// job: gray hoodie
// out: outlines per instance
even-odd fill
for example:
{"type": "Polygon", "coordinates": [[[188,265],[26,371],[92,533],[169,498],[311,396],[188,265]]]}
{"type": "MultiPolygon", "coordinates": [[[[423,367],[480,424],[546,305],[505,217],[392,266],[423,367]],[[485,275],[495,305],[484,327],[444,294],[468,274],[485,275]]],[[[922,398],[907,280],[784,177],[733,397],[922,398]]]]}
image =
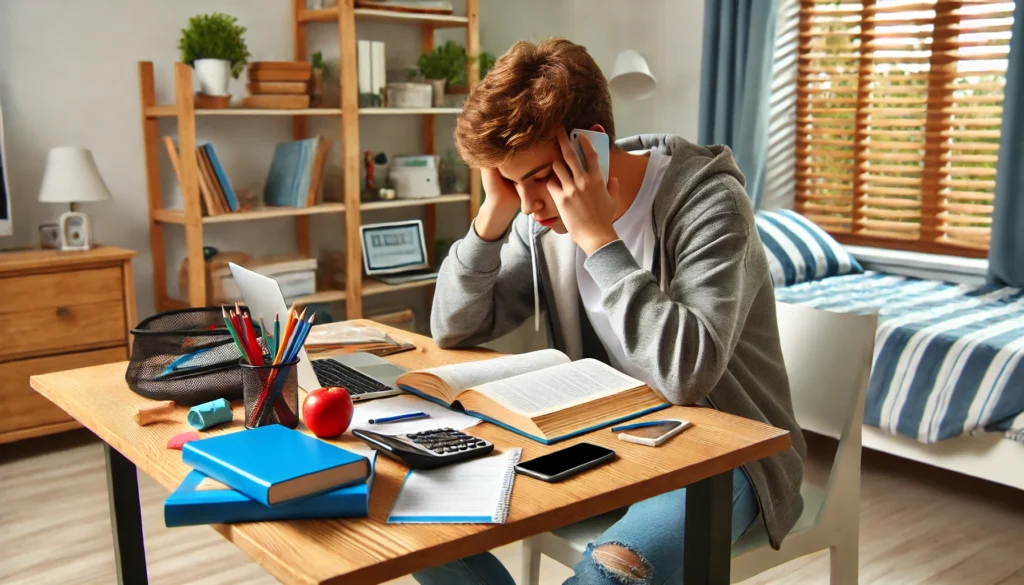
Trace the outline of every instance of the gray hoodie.
{"type": "MultiPolygon", "coordinates": [[[[655,388],[673,404],[684,405],[705,401],[717,409],[791,431],[792,448],[743,467],[754,488],[771,545],[777,549],[802,512],[800,490],[806,446],[793,414],[789,386],[780,345],[772,284],[741,174],[727,146],[702,147],[670,135],[643,135],[619,140],[616,145],[627,151],[654,149],[672,158],[654,201],[653,217],[659,252],[653,271],[640,268],[622,241],[612,242],[592,254],[583,264],[602,292],[602,304],[629,359],[652,375],[655,388]]],[[[539,301],[546,310],[547,331],[554,346],[576,360],[593,341],[583,339],[575,266],[576,246],[569,236],[557,234],[521,214],[513,222],[506,241],[485,242],[471,228],[465,239],[455,243],[440,269],[431,318],[432,337],[443,347],[470,346],[490,341],[515,329],[535,312],[535,279],[539,273],[539,301]]]]}

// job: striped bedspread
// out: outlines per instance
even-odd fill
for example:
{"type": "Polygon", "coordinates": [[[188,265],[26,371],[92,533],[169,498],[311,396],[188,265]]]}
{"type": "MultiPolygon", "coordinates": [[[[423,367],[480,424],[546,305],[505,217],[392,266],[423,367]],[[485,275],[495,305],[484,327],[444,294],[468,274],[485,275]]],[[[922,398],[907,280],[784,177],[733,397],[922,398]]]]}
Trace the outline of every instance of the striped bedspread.
{"type": "Polygon", "coordinates": [[[880,321],[877,332],[873,368],[866,401],[865,424],[927,443],[980,431],[1004,432],[1008,438],[1024,443],[1024,290],[1006,287],[957,285],[870,272],[824,279],[775,289],[777,301],[848,313],[878,312],[880,321]]]}

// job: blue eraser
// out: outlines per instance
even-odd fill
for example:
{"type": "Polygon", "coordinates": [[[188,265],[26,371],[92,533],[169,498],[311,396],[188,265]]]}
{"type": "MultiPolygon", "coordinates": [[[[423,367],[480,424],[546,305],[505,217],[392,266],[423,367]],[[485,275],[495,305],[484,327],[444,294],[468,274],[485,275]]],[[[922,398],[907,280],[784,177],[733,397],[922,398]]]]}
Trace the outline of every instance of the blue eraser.
{"type": "Polygon", "coordinates": [[[190,409],[187,419],[188,423],[194,428],[198,430],[205,430],[222,423],[229,422],[232,420],[232,413],[230,403],[225,399],[221,398],[216,400],[195,406],[190,409]]]}

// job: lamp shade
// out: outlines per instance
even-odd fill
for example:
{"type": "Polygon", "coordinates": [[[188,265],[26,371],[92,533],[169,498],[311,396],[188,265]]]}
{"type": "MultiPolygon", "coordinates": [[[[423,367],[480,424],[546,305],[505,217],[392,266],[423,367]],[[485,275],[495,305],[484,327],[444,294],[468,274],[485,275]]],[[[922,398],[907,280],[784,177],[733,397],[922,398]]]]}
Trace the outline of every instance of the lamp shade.
{"type": "Polygon", "coordinates": [[[619,53],[616,59],[613,71],[609,81],[609,88],[612,93],[623,99],[637,100],[646,98],[653,94],[657,84],[656,80],[651,71],[645,58],[635,50],[628,49],[619,53]]]}
{"type": "Polygon", "coordinates": [[[42,184],[39,195],[39,202],[56,203],[73,203],[109,200],[111,195],[100,174],[91,152],[87,149],[79,147],[59,147],[51,150],[48,155],[42,184]]]}

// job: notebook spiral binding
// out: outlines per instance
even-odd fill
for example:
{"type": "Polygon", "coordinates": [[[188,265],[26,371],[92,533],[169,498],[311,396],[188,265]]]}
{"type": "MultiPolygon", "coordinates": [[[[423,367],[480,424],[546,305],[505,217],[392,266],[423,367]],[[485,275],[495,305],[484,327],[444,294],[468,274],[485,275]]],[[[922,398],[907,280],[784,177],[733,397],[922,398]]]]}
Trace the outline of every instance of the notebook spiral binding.
{"type": "Polygon", "coordinates": [[[510,500],[516,473],[515,466],[519,463],[522,452],[521,448],[510,449],[503,455],[510,460],[505,470],[498,507],[493,518],[493,522],[497,524],[503,524],[506,522],[510,504],[510,500]]]}

